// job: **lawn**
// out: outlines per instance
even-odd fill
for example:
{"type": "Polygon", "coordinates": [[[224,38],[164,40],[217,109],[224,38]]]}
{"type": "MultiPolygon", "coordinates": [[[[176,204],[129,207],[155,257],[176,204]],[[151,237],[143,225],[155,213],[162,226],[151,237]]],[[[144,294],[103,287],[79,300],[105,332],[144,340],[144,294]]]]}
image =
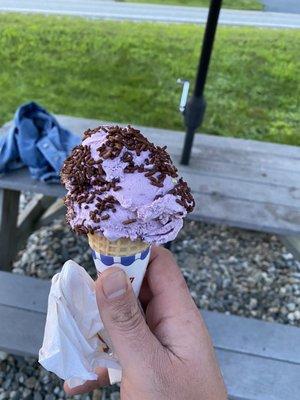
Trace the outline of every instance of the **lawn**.
{"type": "MultiPolygon", "coordinates": [[[[194,80],[203,28],[195,25],[146,24],[127,22],[108,22],[68,17],[54,17],[7,14],[0,14],[0,124],[10,119],[18,105],[31,99],[38,101],[52,112],[56,113],[174,129],[183,129],[182,119],[178,111],[178,106],[181,88],[175,83],[178,77],[194,80]]],[[[296,89],[300,85],[299,63],[300,31],[233,27],[219,27],[216,44],[206,89],[207,111],[202,130],[212,134],[247,138],[300,145],[299,122],[299,97],[296,89]]]]}
{"type": "MultiPolygon", "coordinates": [[[[169,4],[187,6],[192,6],[207,7],[211,1],[207,0],[116,0],[119,1],[133,2],[144,3],[169,4]]],[[[263,10],[263,5],[260,0],[223,0],[222,7],[225,8],[237,9],[256,10],[263,10]]]]}

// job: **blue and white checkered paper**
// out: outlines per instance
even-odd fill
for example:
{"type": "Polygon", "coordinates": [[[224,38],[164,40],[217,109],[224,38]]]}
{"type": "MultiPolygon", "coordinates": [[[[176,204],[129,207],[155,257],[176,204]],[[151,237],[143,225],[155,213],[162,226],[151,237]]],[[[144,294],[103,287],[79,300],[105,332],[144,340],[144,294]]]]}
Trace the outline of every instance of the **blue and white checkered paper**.
{"type": "MultiPolygon", "coordinates": [[[[122,268],[126,273],[130,280],[136,297],[138,297],[149,260],[150,256],[150,246],[147,249],[140,253],[122,257],[114,256],[109,256],[93,251],[93,257],[96,269],[99,275],[108,268],[115,266],[122,268]]],[[[116,364],[116,368],[108,368],[110,383],[113,384],[121,381],[122,373],[121,367],[116,364]]],[[[108,356],[117,363],[114,353],[110,339],[103,328],[99,333],[100,337],[108,347],[108,356]]]]}
{"type": "Polygon", "coordinates": [[[114,266],[118,266],[124,270],[128,276],[132,284],[133,289],[136,296],[138,296],[141,286],[146,270],[149,261],[150,253],[150,246],[147,249],[140,253],[135,254],[128,256],[121,257],[117,256],[109,256],[102,254],[93,251],[93,257],[96,268],[99,274],[100,274],[107,269],[114,266]]]}

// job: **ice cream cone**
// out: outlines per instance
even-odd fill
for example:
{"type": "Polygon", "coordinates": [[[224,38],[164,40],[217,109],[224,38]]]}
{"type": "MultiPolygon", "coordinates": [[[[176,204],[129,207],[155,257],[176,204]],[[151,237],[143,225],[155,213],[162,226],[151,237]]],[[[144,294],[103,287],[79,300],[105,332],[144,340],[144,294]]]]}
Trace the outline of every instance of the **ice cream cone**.
{"type": "Polygon", "coordinates": [[[95,234],[88,234],[88,238],[89,244],[93,252],[94,263],[99,274],[108,268],[113,266],[117,266],[123,269],[130,279],[135,293],[138,296],[142,281],[149,261],[150,251],[150,245],[140,240],[132,241],[126,238],[119,239],[115,241],[110,241],[103,236],[95,234]]]}
{"type": "Polygon", "coordinates": [[[123,257],[121,256],[128,256],[142,252],[148,248],[150,245],[140,240],[133,241],[127,238],[122,238],[115,241],[109,241],[106,237],[95,234],[88,234],[88,238],[89,244],[92,249],[98,253],[106,255],[123,257]]]}
{"type": "MultiPolygon", "coordinates": [[[[103,273],[107,269],[114,266],[117,266],[123,270],[129,277],[134,293],[138,297],[141,286],[149,260],[150,254],[149,244],[139,240],[132,241],[126,238],[119,239],[115,241],[110,241],[103,236],[100,236],[96,234],[88,234],[89,245],[93,251],[93,257],[95,265],[99,275],[103,273]]],[[[98,333],[102,348],[112,359],[116,360],[112,344],[110,339],[105,329],[103,329],[98,333]]],[[[109,377],[111,384],[121,381],[122,372],[121,369],[108,368],[109,377]]]]}

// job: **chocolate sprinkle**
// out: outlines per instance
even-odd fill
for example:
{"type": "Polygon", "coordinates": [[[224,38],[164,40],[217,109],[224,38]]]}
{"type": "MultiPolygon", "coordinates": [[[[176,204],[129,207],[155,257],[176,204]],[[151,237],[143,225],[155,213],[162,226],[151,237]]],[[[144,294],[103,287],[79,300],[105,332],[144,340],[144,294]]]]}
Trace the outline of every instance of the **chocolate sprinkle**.
{"type": "Polygon", "coordinates": [[[129,219],[122,222],[124,226],[125,225],[126,225],[136,222],[137,220],[133,218],[134,219],[129,219]]]}

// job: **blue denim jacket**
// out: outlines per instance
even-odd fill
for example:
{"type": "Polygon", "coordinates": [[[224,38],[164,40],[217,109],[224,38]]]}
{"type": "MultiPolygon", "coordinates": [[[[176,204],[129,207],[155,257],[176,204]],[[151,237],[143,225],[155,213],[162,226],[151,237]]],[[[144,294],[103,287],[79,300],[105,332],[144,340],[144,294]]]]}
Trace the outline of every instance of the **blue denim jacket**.
{"type": "Polygon", "coordinates": [[[32,178],[39,179],[48,183],[52,183],[59,182],[59,174],[64,161],[74,147],[80,143],[80,138],[60,126],[55,118],[39,105],[33,102],[20,106],[16,112],[14,119],[14,123],[8,134],[0,138],[0,174],[26,166],[29,168],[32,178]]]}

